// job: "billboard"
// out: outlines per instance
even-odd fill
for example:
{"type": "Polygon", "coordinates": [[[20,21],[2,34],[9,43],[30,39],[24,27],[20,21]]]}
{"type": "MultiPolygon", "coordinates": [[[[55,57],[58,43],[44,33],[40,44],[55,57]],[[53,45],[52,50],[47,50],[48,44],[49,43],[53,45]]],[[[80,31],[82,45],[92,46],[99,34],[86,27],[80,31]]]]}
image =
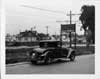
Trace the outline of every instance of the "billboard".
{"type": "Polygon", "coordinates": [[[61,31],[64,32],[75,32],[76,29],[75,24],[61,24],[61,31]]]}

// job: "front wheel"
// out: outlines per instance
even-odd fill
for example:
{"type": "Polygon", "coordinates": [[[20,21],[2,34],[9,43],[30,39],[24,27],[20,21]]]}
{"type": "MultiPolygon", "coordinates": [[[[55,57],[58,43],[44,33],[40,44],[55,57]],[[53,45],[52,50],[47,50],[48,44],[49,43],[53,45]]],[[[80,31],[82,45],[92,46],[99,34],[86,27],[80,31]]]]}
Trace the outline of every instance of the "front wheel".
{"type": "Polygon", "coordinates": [[[47,57],[44,61],[45,64],[50,64],[52,60],[49,56],[48,59],[47,57]]]}
{"type": "Polygon", "coordinates": [[[37,61],[35,61],[31,60],[32,65],[33,64],[37,64],[37,61]]]}
{"type": "Polygon", "coordinates": [[[52,52],[48,51],[47,50],[47,54],[44,59],[44,63],[46,64],[50,64],[52,61],[52,59],[50,53],[52,52]]]}
{"type": "Polygon", "coordinates": [[[70,57],[70,61],[74,61],[75,59],[75,54],[71,54],[70,57]]]}

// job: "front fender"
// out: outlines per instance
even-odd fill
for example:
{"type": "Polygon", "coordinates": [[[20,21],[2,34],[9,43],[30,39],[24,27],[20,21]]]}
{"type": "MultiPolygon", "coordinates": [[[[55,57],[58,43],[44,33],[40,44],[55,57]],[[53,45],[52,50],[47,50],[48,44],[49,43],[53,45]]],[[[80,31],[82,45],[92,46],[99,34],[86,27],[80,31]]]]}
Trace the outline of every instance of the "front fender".
{"type": "Polygon", "coordinates": [[[48,51],[44,51],[42,55],[40,56],[45,56],[50,52],[48,51]]]}

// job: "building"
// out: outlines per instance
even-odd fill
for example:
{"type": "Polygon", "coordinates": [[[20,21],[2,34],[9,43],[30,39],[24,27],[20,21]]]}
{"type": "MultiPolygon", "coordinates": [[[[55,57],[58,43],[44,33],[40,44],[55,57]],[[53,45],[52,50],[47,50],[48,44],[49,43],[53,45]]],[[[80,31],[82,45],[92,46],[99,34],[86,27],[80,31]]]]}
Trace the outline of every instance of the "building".
{"type": "Polygon", "coordinates": [[[51,40],[60,40],[60,35],[52,35],[51,38],[51,40]]]}
{"type": "Polygon", "coordinates": [[[77,42],[80,43],[86,43],[87,41],[85,36],[83,35],[78,35],[77,38],[77,42]]]}
{"type": "Polygon", "coordinates": [[[46,34],[42,33],[38,33],[37,36],[37,40],[49,40],[50,38],[50,36],[46,34]]]}
{"type": "Polygon", "coordinates": [[[37,31],[33,31],[27,30],[23,32],[19,32],[21,33],[17,34],[16,39],[17,42],[33,42],[37,40],[37,31]]]}
{"type": "Polygon", "coordinates": [[[12,35],[8,34],[6,36],[6,42],[12,42],[16,41],[16,35],[12,35]]]}

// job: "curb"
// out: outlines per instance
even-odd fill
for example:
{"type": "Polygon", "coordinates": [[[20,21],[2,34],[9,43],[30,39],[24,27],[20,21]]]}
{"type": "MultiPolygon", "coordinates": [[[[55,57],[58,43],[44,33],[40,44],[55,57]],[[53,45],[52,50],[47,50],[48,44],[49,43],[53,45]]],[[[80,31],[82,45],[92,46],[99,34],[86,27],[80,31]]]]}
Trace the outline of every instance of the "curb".
{"type": "Polygon", "coordinates": [[[29,62],[20,62],[20,63],[8,64],[5,66],[7,67],[19,65],[29,64],[29,62]]]}

